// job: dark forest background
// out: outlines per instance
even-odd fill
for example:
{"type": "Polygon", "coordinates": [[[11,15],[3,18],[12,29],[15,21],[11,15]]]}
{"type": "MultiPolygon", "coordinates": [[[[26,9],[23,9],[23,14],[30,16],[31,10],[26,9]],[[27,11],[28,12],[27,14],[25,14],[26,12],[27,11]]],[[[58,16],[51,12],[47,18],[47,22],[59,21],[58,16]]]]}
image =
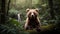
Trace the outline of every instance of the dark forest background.
{"type": "Polygon", "coordinates": [[[0,0],[0,34],[38,34],[49,33],[47,32],[52,33],[57,33],[58,32],[59,34],[60,30],[60,0],[0,0]],[[39,16],[41,23],[41,31],[39,33],[34,30],[26,30],[28,31],[24,30],[23,26],[25,22],[26,18],[26,9],[28,8],[38,8],[39,10],[39,16]],[[17,13],[18,14],[20,14],[20,21],[18,21],[17,13]]]}

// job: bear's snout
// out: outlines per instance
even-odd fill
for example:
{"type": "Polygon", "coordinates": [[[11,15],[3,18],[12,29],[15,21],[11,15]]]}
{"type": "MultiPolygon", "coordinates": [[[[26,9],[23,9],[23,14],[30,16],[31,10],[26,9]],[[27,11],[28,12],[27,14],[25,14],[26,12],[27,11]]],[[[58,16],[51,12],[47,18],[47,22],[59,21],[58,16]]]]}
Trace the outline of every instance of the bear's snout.
{"type": "Polygon", "coordinates": [[[31,17],[35,17],[33,12],[31,15],[31,17]]]}
{"type": "Polygon", "coordinates": [[[34,17],[34,15],[31,16],[34,17]]]}

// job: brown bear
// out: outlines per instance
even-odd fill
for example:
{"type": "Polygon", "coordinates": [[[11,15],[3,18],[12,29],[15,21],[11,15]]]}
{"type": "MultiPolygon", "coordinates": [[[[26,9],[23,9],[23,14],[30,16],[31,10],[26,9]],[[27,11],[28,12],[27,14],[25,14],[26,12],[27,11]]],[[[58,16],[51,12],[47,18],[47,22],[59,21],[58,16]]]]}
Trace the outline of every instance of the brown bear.
{"type": "Polygon", "coordinates": [[[38,13],[39,10],[37,9],[26,9],[27,15],[26,22],[24,26],[24,29],[29,30],[36,29],[38,32],[40,29],[40,25],[41,27],[40,21],[38,17],[39,14],[38,13]]]}

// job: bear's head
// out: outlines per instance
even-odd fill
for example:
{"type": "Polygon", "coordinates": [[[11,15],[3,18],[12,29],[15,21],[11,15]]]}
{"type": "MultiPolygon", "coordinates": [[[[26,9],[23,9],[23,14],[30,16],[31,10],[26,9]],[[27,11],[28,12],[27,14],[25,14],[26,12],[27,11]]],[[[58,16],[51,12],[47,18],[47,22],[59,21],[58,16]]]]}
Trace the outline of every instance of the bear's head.
{"type": "Polygon", "coordinates": [[[38,15],[38,11],[40,10],[37,9],[26,9],[27,15],[28,18],[31,19],[36,19],[38,15]]]}

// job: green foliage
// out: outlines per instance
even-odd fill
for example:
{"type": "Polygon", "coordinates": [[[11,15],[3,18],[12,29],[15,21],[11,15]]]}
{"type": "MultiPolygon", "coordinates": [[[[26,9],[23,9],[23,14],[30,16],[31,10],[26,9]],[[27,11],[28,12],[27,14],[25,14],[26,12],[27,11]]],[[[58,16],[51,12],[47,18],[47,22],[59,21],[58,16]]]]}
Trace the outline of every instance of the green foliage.
{"type": "Polygon", "coordinates": [[[13,8],[9,10],[9,15],[11,15],[15,14],[15,15],[19,13],[19,11],[18,11],[13,8]]]}
{"type": "Polygon", "coordinates": [[[10,18],[9,21],[10,23],[16,25],[14,26],[18,26],[20,24],[16,19],[10,18]]]}
{"type": "Polygon", "coordinates": [[[8,23],[5,24],[7,25],[0,24],[0,33],[3,34],[30,34],[28,32],[24,31],[23,26],[15,19],[10,18],[8,23]]]}

